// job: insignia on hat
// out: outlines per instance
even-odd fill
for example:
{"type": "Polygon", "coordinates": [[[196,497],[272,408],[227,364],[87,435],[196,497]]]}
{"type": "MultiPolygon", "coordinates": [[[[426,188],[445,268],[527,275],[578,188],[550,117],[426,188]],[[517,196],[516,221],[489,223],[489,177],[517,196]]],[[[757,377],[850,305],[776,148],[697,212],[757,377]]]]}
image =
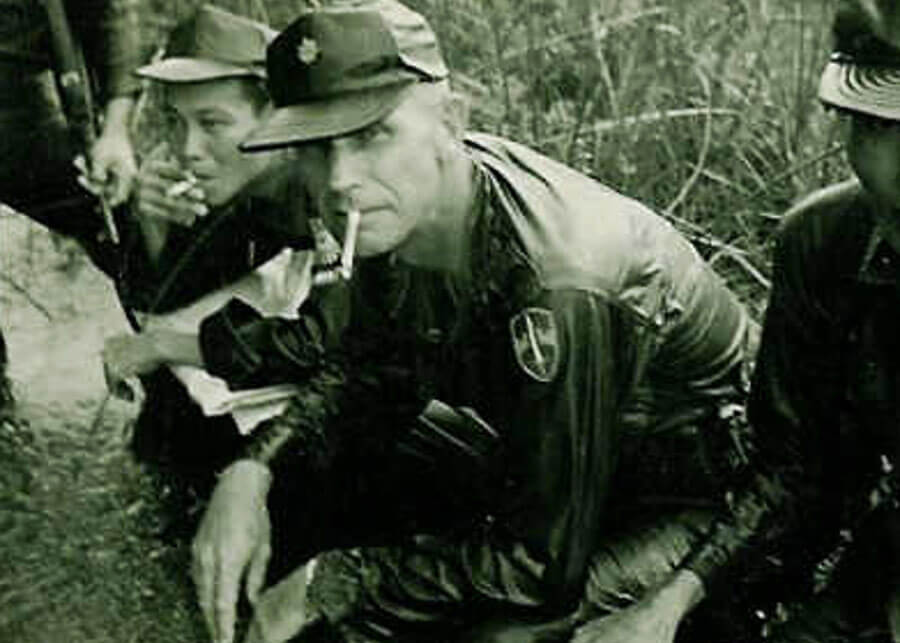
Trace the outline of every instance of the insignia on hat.
{"type": "Polygon", "coordinates": [[[516,361],[527,375],[540,382],[549,382],[554,379],[559,369],[560,355],[559,340],[553,312],[547,309],[530,307],[524,309],[510,320],[510,329],[516,361]]]}
{"type": "Polygon", "coordinates": [[[321,50],[315,39],[304,37],[301,42],[297,47],[297,55],[299,60],[306,65],[310,65],[316,61],[321,55],[321,50]]]}

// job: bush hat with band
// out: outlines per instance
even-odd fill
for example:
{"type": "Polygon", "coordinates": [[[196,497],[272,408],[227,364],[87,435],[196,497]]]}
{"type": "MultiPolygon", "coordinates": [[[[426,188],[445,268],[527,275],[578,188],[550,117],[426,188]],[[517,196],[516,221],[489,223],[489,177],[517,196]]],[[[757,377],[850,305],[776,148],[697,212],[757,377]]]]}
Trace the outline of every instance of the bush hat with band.
{"type": "Polygon", "coordinates": [[[833,29],[835,44],[831,58],[824,71],[819,85],[819,98],[826,105],[889,120],[900,120],[900,5],[896,0],[845,0],[839,7],[835,17],[833,29]]]}
{"type": "Polygon", "coordinates": [[[184,83],[208,81],[227,78],[250,77],[265,78],[265,65],[266,47],[276,38],[277,32],[262,23],[239,16],[210,5],[204,5],[196,11],[193,17],[182,23],[172,31],[163,58],[156,62],[139,68],[134,72],[139,76],[167,83],[184,83]]]}
{"type": "Polygon", "coordinates": [[[365,127],[382,119],[398,105],[407,88],[418,82],[435,82],[447,78],[448,72],[433,32],[424,17],[394,0],[370,0],[357,2],[345,2],[305,13],[284,30],[268,48],[267,65],[269,92],[276,109],[270,118],[241,145],[243,151],[258,151],[294,145],[312,140],[339,136],[365,127]]]}

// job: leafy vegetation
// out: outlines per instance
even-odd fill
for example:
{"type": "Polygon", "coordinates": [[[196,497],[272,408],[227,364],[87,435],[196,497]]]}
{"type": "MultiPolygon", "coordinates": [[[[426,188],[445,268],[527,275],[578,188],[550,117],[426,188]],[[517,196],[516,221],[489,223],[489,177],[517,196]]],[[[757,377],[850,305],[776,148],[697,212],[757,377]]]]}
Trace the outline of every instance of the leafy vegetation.
{"type": "MultiPolygon", "coordinates": [[[[835,0],[448,0],[409,0],[407,4],[427,16],[438,34],[458,88],[470,97],[473,127],[524,142],[656,208],[688,235],[758,313],[767,287],[768,245],[778,217],[797,196],[848,175],[840,150],[840,123],[816,104],[816,85],[830,48],[830,22],[835,0]]],[[[218,5],[284,27],[299,10],[319,3],[314,0],[219,0],[218,5]]],[[[198,4],[195,0],[148,0],[148,44],[158,45],[166,30],[198,4]]]]}
{"type": "Polygon", "coordinates": [[[816,104],[818,76],[830,50],[831,2],[794,0],[684,0],[488,0],[413,0],[409,3],[429,16],[440,35],[452,69],[458,71],[458,85],[472,96],[474,126],[525,142],[650,205],[673,221],[728,278],[758,313],[767,284],[768,246],[778,215],[800,195],[847,175],[840,151],[840,123],[816,104]]]}

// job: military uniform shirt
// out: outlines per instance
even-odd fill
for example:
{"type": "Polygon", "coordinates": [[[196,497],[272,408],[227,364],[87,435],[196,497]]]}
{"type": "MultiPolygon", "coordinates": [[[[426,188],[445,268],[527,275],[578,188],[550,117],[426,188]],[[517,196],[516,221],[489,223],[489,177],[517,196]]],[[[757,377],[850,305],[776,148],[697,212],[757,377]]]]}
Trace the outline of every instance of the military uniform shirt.
{"type": "Polygon", "coordinates": [[[900,422],[900,338],[895,327],[900,315],[900,257],[881,236],[869,198],[855,180],[813,193],[785,215],[778,239],[774,263],[774,279],[750,401],[749,410],[759,448],[760,482],[748,501],[765,529],[746,532],[740,546],[768,541],[789,567],[809,577],[812,566],[838,544],[839,529],[856,525],[869,509],[872,495],[882,480],[891,484],[898,455],[897,427],[900,422]]]}
{"type": "MultiPolygon", "coordinates": [[[[393,456],[386,448],[366,450],[368,467],[384,475],[414,461],[433,477],[405,487],[429,491],[413,509],[463,516],[454,528],[443,525],[434,532],[449,544],[430,555],[420,548],[410,555],[442,582],[444,599],[477,596],[525,605],[567,604],[581,593],[590,556],[601,542],[635,514],[699,503],[731,520],[724,505],[728,484],[724,450],[731,437],[702,430],[725,404],[741,400],[741,369],[747,356],[748,316],[720,279],[670,225],[639,204],[562,165],[512,142],[475,134],[466,142],[479,174],[479,203],[473,215],[471,259],[466,275],[450,276],[402,266],[387,259],[361,263],[351,311],[352,325],[340,343],[351,355],[346,376],[370,383],[377,394],[346,397],[349,414],[362,417],[356,436],[372,445],[371,432],[400,447],[393,456]],[[703,453],[714,463],[703,465],[703,453]]],[[[368,561],[394,570],[375,572],[373,578],[402,574],[403,547],[368,561]]],[[[371,600],[383,607],[399,599],[386,593],[373,586],[371,600]]],[[[402,493],[380,496],[385,506],[401,501],[402,493]]],[[[427,521],[413,521],[413,530],[427,531],[427,521]]],[[[698,565],[695,569],[706,578],[716,570],[698,565]]]]}

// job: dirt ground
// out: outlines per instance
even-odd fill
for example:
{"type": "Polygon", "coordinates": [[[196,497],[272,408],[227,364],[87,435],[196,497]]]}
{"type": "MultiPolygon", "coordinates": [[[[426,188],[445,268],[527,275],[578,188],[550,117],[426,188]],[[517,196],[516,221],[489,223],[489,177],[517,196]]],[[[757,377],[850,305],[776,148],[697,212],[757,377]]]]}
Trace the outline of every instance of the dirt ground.
{"type": "Polygon", "coordinates": [[[187,570],[187,543],[168,540],[163,489],[133,463],[126,449],[129,421],[137,411],[133,405],[114,400],[104,404],[105,391],[99,354],[104,337],[127,328],[108,281],[73,246],[56,244],[42,228],[7,210],[0,213],[0,320],[9,346],[11,375],[18,402],[13,420],[0,422],[0,643],[114,643],[199,642],[208,640],[194,605],[187,570]]]}

